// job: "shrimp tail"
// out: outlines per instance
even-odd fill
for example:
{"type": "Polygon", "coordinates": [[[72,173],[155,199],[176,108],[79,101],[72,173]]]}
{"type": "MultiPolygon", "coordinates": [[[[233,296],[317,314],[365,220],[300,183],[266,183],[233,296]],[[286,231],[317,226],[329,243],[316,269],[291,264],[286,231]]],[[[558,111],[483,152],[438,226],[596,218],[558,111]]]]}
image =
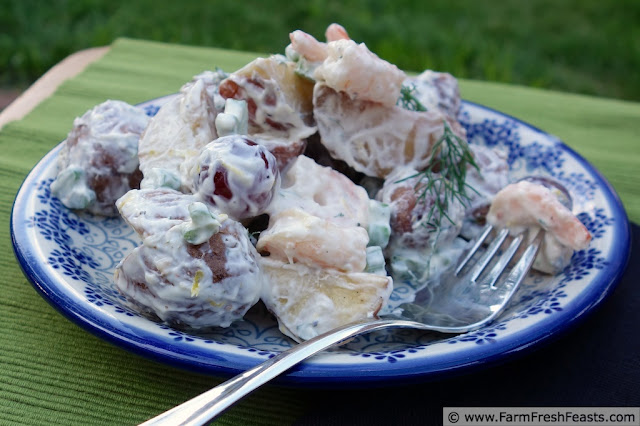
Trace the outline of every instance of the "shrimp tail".
{"type": "Polygon", "coordinates": [[[321,62],[325,60],[328,55],[326,44],[317,40],[311,35],[300,30],[296,30],[289,34],[292,48],[310,62],[321,62]]]}
{"type": "Polygon", "coordinates": [[[343,39],[349,40],[350,38],[345,28],[340,25],[336,23],[331,23],[333,24],[329,25],[325,33],[326,40],[329,42],[335,41],[343,39]]]}

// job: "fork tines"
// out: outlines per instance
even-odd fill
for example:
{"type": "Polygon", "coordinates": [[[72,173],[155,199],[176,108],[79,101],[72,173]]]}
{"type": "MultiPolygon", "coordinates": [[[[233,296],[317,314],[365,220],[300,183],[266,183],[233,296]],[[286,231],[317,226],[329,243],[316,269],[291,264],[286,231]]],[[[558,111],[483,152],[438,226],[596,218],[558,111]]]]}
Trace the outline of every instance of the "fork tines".
{"type": "MultiPolygon", "coordinates": [[[[484,277],[480,283],[483,286],[495,287],[497,281],[511,261],[521,245],[525,235],[523,232],[513,237],[506,249],[501,252],[490,271],[484,277]]],[[[510,233],[509,229],[505,228],[498,232],[469,273],[471,282],[476,283],[484,271],[495,258],[500,249],[510,233]]],[[[538,231],[530,246],[525,250],[518,261],[511,270],[506,282],[511,284],[518,283],[524,278],[532,265],[542,240],[542,236],[543,232],[538,231]]],[[[486,225],[479,234],[477,238],[473,241],[472,246],[457,266],[455,271],[455,275],[459,274],[469,262],[478,252],[494,229],[492,225],[486,225]]]]}

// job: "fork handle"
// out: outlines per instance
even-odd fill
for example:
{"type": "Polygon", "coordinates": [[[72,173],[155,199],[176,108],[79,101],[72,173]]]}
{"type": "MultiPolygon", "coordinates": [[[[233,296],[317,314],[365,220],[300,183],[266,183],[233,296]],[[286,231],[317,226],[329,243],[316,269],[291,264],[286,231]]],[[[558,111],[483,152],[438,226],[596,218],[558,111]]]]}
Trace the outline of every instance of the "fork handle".
{"type": "Polygon", "coordinates": [[[156,425],[175,425],[190,426],[203,425],[221,413],[231,405],[257,388],[273,379],[285,371],[317,353],[354,336],[386,328],[407,327],[415,327],[416,323],[410,321],[382,319],[365,322],[352,323],[325,333],[297,345],[203,393],[141,424],[145,426],[156,425]]]}

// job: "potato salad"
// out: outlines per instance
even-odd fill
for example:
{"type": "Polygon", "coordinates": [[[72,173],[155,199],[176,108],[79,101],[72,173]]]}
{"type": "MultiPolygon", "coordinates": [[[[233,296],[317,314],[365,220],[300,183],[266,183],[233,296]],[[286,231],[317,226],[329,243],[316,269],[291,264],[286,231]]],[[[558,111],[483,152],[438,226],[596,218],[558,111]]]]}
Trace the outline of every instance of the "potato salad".
{"type": "Polygon", "coordinates": [[[344,27],[331,23],[322,42],[300,30],[292,31],[284,53],[256,59],[235,71],[209,70],[195,76],[151,118],[125,102],[108,100],[76,120],[58,160],[59,172],[50,189],[66,207],[106,216],[121,216],[140,237],[140,244],[121,261],[113,274],[116,286],[134,310],[175,327],[200,330],[229,326],[260,301],[274,315],[283,333],[300,342],[349,322],[377,317],[387,309],[395,281],[427,282],[436,278],[456,262],[475,227],[487,223],[519,233],[541,228],[546,234],[535,268],[553,274],[566,266],[574,250],[584,249],[591,239],[587,230],[549,187],[532,181],[512,182],[505,156],[501,152],[467,143],[464,127],[458,121],[461,102],[457,81],[451,74],[429,70],[410,76],[349,37],[344,27]]]}

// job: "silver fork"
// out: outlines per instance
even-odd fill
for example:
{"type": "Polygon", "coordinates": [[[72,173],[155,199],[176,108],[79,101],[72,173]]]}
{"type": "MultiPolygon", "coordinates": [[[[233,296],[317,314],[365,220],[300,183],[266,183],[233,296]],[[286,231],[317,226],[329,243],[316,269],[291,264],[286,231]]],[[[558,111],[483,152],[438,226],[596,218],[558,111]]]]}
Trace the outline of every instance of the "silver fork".
{"type": "Polygon", "coordinates": [[[400,306],[402,314],[386,315],[381,319],[349,324],[332,330],[297,345],[227,381],[210,390],[141,424],[144,425],[202,425],[214,418],[235,402],[300,362],[332,346],[358,335],[384,329],[408,328],[446,333],[464,333],[478,329],[493,321],[503,310],[528,272],[541,244],[543,232],[538,233],[502,282],[498,280],[522,243],[524,234],[516,235],[500,255],[496,255],[510,233],[505,229],[499,232],[481,256],[478,252],[494,229],[488,224],[470,244],[471,247],[448,279],[438,285],[428,286],[417,292],[414,301],[400,306]],[[474,265],[466,266],[477,253],[480,257],[474,265]],[[490,266],[489,272],[482,273],[490,266]]]}

